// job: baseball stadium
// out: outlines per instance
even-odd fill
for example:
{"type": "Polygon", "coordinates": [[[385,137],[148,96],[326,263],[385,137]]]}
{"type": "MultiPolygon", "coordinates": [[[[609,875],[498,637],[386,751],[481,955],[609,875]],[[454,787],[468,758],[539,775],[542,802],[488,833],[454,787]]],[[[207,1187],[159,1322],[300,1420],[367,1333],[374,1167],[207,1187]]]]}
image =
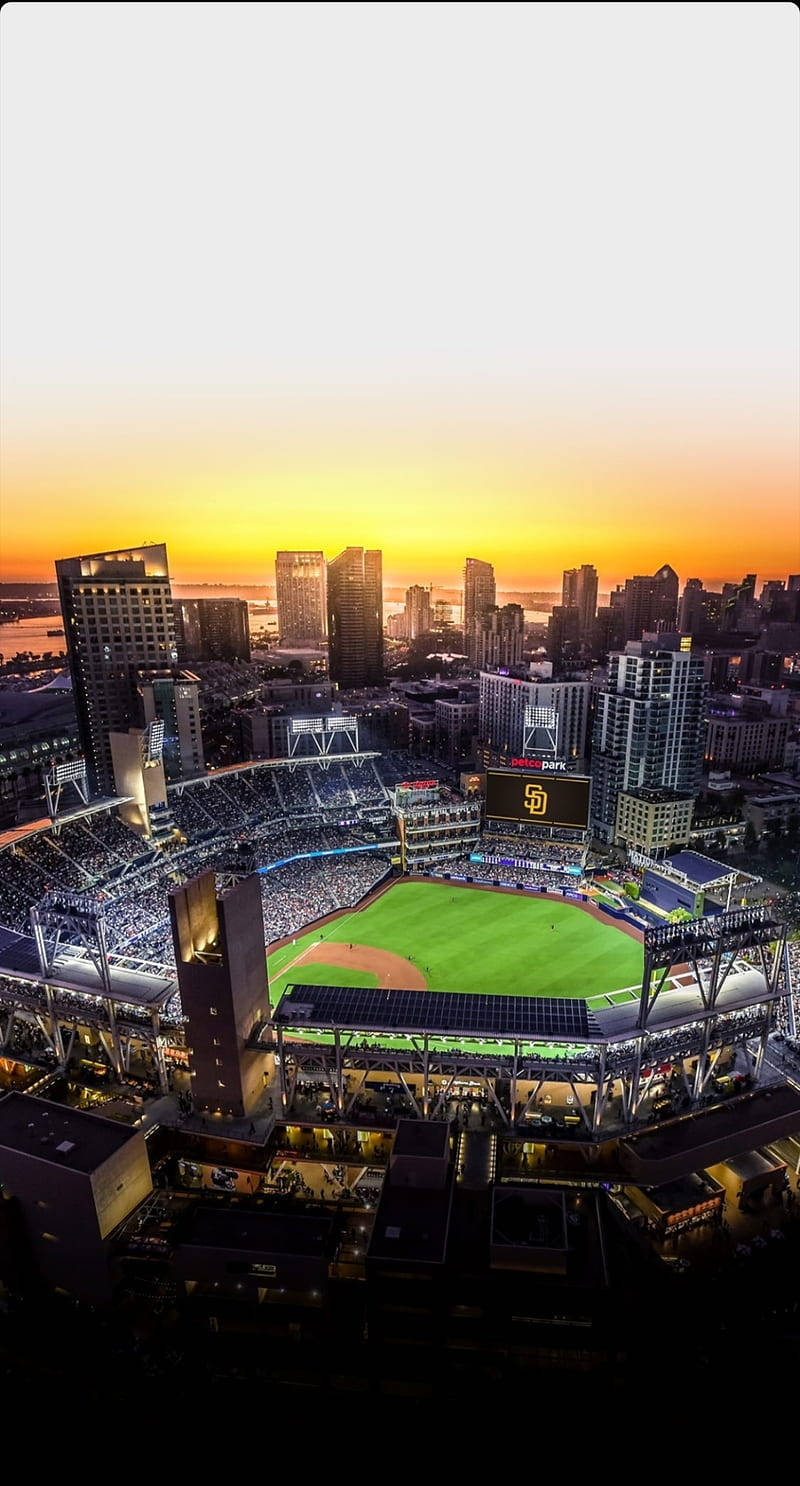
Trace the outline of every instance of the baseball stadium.
{"type": "Polygon", "coordinates": [[[350,753],[239,764],[153,791],[153,740],[143,737],[113,799],[90,798],[77,765],[54,766],[47,818],[16,829],[0,841],[0,1068],[10,1087],[40,1088],[59,1078],[84,1099],[87,1089],[131,1097],[191,1092],[211,1112],[230,1117],[276,1094],[278,1118],[312,1125],[319,1112],[368,1124],[402,1111],[424,1119],[452,1116],[460,1101],[481,1098],[500,1124],[570,1142],[594,1142],[680,1115],[759,1082],[767,1039],[791,1000],[781,928],[759,907],[671,921],[663,904],[632,901],[592,854],[588,838],[589,780],[575,776],[547,779],[501,769],[457,784],[409,755],[358,752],[355,724],[350,753]],[[209,967],[227,975],[236,1028],[228,1049],[206,1029],[209,967]],[[250,981],[260,958],[263,989],[242,1016],[236,1009],[236,976],[250,981]],[[251,957],[235,969],[240,945],[251,957]]]}

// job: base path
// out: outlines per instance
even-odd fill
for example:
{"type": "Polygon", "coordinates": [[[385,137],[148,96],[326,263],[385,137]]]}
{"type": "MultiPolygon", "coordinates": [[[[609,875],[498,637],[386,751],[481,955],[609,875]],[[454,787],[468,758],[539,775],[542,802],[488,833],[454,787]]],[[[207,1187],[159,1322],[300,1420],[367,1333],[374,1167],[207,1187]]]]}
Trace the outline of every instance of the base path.
{"type": "Polygon", "coordinates": [[[427,989],[427,982],[421,971],[407,959],[391,952],[354,943],[351,949],[347,943],[329,941],[314,945],[295,962],[297,966],[317,962],[375,974],[380,988],[423,990],[427,989]]]}

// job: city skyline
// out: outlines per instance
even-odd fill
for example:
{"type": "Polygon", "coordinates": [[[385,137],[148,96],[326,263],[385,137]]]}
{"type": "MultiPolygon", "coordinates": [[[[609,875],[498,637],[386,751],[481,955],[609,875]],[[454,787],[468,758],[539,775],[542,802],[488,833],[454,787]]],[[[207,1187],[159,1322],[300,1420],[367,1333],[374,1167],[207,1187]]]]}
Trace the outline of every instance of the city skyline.
{"type": "Polygon", "coordinates": [[[163,540],[173,554],[175,581],[265,582],[277,548],[339,550],[353,542],[385,551],[387,584],[458,584],[463,552],[485,552],[506,588],[558,588],[563,566],[591,560],[605,589],[668,558],[682,575],[735,582],[744,566],[767,579],[799,565],[798,438],[796,10],[779,4],[733,6],[720,28],[716,5],[657,7],[511,6],[463,8],[455,53],[449,6],[377,7],[367,22],[360,6],[233,7],[223,36],[203,7],[194,18],[188,63],[181,7],[160,6],[158,54],[131,7],[6,7],[4,61],[3,580],[50,580],[53,554],[163,540]],[[182,76],[181,121],[174,114],[174,76],[182,76]]]}
{"type": "Polygon", "coordinates": [[[800,10],[777,0],[651,2],[231,0],[226,5],[43,3],[0,7],[0,375],[0,1350],[7,1399],[147,1410],[162,1396],[184,1432],[193,1410],[332,1403],[342,1419],[477,1406],[505,1423],[518,1401],[637,1417],[678,1378],[695,1393],[790,1375],[799,1352],[800,1179],[800,10]]]}

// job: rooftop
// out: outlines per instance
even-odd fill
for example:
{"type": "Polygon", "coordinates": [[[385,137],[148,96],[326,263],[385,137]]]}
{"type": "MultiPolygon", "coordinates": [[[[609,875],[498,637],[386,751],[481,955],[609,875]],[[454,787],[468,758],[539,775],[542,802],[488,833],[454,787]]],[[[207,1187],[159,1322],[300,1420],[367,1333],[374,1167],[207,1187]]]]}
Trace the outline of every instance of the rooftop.
{"type": "Polygon", "coordinates": [[[138,1134],[128,1126],[92,1113],[69,1108],[31,1095],[12,1092],[0,1100],[0,1151],[6,1149],[88,1174],[95,1170],[138,1134]]]}
{"type": "Polygon", "coordinates": [[[278,1254],[321,1256],[327,1253],[333,1228],[333,1218],[328,1216],[238,1210],[203,1206],[191,1209],[186,1229],[178,1241],[186,1246],[278,1254]]]}
{"type": "Polygon", "coordinates": [[[534,1188],[497,1188],[494,1193],[492,1224],[492,1244],[517,1248],[567,1250],[566,1204],[564,1194],[561,1190],[550,1191],[534,1188]]]}
{"type": "Polygon", "coordinates": [[[690,881],[698,886],[705,886],[729,874],[731,869],[720,863],[695,852],[686,850],[678,852],[666,860],[664,865],[667,869],[684,874],[690,881]]]}
{"type": "Polygon", "coordinates": [[[384,1182],[369,1247],[369,1258],[404,1262],[443,1263],[446,1251],[452,1196],[452,1184],[436,1189],[393,1187],[390,1178],[384,1182]]]}
{"type": "Polygon", "coordinates": [[[722,1185],[705,1171],[689,1173],[653,1189],[649,1194],[654,1205],[661,1211],[666,1213],[681,1212],[701,1202],[707,1201],[723,1191],[722,1185]]]}
{"type": "Polygon", "coordinates": [[[749,1180],[772,1171],[780,1171],[784,1164],[759,1150],[750,1150],[728,1158],[724,1163],[735,1175],[745,1180],[749,1180]]]}
{"type": "Polygon", "coordinates": [[[437,1158],[446,1157],[449,1152],[450,1125],[445,1121],[420,1122],[415,1120],[399,1120],[392,1151],[393,1156],[411,1156],[429,1158],[437,1158]]]}
{"type": "Polygon", "coordinates": [[[273,1013],[273,1023],[289,1027],[334,1028],[395,1033],[429,1032],[443,1034],[537,1037],[587,1037],[591,1034],[586,1001],[543,997],[415,991],[395,989],[300,985],[287,987],[273,1013]]]}

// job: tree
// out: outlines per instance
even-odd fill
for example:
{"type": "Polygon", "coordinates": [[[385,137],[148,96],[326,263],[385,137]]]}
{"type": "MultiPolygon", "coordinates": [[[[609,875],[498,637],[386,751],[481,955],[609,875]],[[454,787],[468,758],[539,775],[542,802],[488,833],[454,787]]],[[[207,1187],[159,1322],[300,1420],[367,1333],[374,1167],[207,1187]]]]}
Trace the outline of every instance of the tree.
{"type": "Polygon", "coordinates": [[[750,850],[754,848],[757,844],[758,839],[753,825],[751,821],[747,820],[745,827],[743,842],[745,849],[750,850]]]}

